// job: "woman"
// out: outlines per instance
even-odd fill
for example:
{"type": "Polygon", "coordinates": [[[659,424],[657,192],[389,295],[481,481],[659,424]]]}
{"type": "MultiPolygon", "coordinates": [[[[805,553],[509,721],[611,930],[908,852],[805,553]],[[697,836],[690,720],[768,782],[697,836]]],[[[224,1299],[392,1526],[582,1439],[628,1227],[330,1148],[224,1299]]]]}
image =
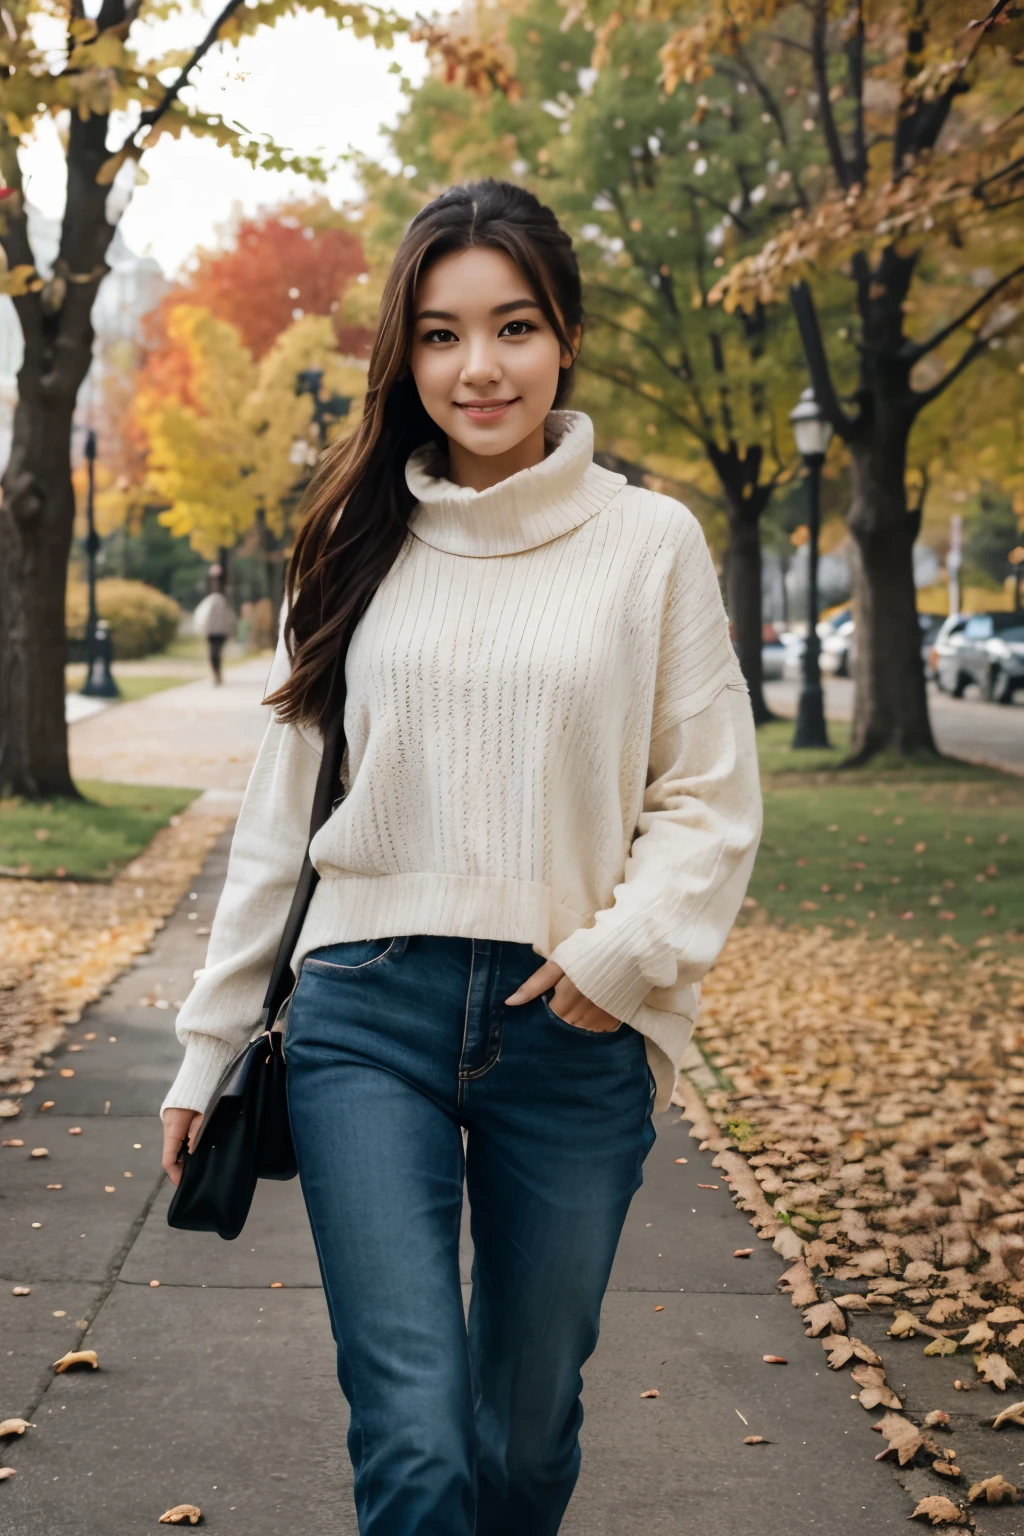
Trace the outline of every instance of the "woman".
{"type": "Polygon", "coordinates": [[[491,181],[449,189],[409,225],[384,291],[363,419],[353,438],[324,456],[291,566],[286,621],[271,676],[273,716],[247,791],[204,970],[177,1021],[186,1059],[162,1109],[169,1176],[181,1138],[195,1131],[215,1080],[256,1018],[303,854],[332,665],[347,636],[344,799],[310,846],[320,879],[292,964],[298,976],[285,1033],[290,1121],[338,1352],[361,1536],[548,1536],[557,1531],[579,1472],[580,1368],[597,1343],[600,1307],[619,1235],[696,1013],[698,980],[717,955],[742,900],[761,825],[752,715],[702,531],[687,509],[594,465],[591,422],[563,409],[582,332],[581,284],[570,242],[549,211],[519,187],[491,181]],[[464,1176],[471,1206],[474,1265],[467,1336],[457,1263],[464,1176]]]}
{"type": "Polygon", "coordinates": [[[211,565],[208,574],[208,593],[197,606],[193,615],[193,628],[195,633],[204,636],[207,640],[209,658],[214,685],[219,687],[222,683],[222,661],[225,644],[234,632],[236,621],[235,613],[223,591],[223,571],[221,565],[211,565]]]}

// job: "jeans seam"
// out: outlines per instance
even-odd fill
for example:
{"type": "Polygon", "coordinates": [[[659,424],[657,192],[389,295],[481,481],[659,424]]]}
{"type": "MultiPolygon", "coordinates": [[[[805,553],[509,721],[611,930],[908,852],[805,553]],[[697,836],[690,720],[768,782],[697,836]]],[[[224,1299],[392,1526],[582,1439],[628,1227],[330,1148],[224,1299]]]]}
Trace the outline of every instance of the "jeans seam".
{"type": "Polygon", "coordinates": [[[467,986],[462,1039],[460,1050],[458,1069],[458,1092],[457,1103],[461,1108],[463,1083],[467,1080],[463,1073],[462,1067],[468,1034],[468,1026],[476,957],[476,941],[471,938],[470,971],[467,986]]]}

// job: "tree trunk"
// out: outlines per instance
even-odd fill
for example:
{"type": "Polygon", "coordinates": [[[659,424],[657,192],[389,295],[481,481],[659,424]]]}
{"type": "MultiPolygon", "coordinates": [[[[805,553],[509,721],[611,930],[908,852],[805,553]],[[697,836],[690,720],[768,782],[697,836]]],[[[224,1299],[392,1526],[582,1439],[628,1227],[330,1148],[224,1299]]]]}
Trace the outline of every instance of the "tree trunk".
{"type": "Polygon", "coordinates": [[[913,518],[908,514],[904,481],[906,444],[909,428],[891,420],[879,431],[877,427],[865,441],[851,444],[852,500],[848,521],[856,546],[854,597],[856,618],[855,701],[850,753],[844,766],[860,765],[879,751],[890,751],[903,755],[936,752],[929,719],[913,571],[913,518]]]}
{"type": "Polygon", "coordinates": [[[749,516],[744,507],[736,509],[729,503],[730,542],[727,557],[726,579],[728,611],[733,625],[739,662],[750,692],[755,724],[759,725],[776,718],[764,699],[763,680],[762,558],[758,520],[749,516]]]}
{"type": "Polygon", "coordinates": [[[74,520],[74,499],[70,463],[71,399],[46,399],[30,359],[19,376],[19,399],[15,414],[12,446],[0,515],[0,793],[36,798],[77,795],[69,770],[65,716],[66,645],[64,613],[66,573],[74,520]]]}

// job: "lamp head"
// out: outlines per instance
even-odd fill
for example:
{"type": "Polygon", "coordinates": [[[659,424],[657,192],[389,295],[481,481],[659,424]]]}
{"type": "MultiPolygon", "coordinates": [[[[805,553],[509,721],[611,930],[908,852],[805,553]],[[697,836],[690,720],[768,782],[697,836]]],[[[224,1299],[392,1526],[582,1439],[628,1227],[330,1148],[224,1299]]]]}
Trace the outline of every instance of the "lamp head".
{"type": "Polygon", "coordinates": [[[804,460],[823,458],[827,452],[833,433],[833,427],[824,415],[816,399],[813,388],[808,387],[802,393],[799,403],[790,413],[789,418],[798,450],[804,460]]]}

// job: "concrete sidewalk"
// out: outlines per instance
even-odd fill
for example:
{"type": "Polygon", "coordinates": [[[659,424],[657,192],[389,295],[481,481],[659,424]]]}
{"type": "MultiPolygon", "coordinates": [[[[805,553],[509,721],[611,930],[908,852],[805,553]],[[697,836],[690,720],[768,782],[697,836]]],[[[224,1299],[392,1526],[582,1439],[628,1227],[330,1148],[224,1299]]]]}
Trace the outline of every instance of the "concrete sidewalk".
{"type": "MultiPolygon", "coordinates": [[[[132,1536],[152,1529],[163,1511],[180,1502],[200,1504],[208,1529],[236,1536],[355,1536],[344,1404],[334,1378],[333,1345],[298,1184],[264,1184],[243,1235],[234,1243],[169,1230],[165,1219],[170,1187],[160,1172],[157,1107],[179,1060],[172,1011],[190,985],[226,866],[226,838],[154,946],[78,1024],[33,1099],[53,1098],[55,1107],[3,1122],[3,1137],[24,1139],[24,1147],[0,1149],[0,1418],[23,1415],[37,1427],[4,1447],[2,1461],[18,1470],[0,1489],[0,1536],[132,1536]],[[76,1346],[97,1350],[100,1368],[54,1376],[51,1362],[76,1346]]],[[[783,1264],[732,1205],[727,1187],[674,1108],[662,1116],[616,1260],[597,1352],[586,1370],[583,1474],[562,1529],[567,1536],[759,1535],[875,1536],[904,1529],[910,1505],[888,1469],[872,1461],[880,1445],[844,1374],[829,1373],[819,1344],[804,1337],[800,1313],[774,1287],[783,1264]],[[746,1434],[764,1434],[773,1444],[745,1447],[746,1434]],[[762,1364],[766,1352],[787,1356],[786,1367],[762,1364]],[[733,1259],[735,1247],[755,1247],[750,1260],[733,1259]]],[[[468,1288],[470,1249],[465,1239],[463,1276],[468,1288]]]]}

